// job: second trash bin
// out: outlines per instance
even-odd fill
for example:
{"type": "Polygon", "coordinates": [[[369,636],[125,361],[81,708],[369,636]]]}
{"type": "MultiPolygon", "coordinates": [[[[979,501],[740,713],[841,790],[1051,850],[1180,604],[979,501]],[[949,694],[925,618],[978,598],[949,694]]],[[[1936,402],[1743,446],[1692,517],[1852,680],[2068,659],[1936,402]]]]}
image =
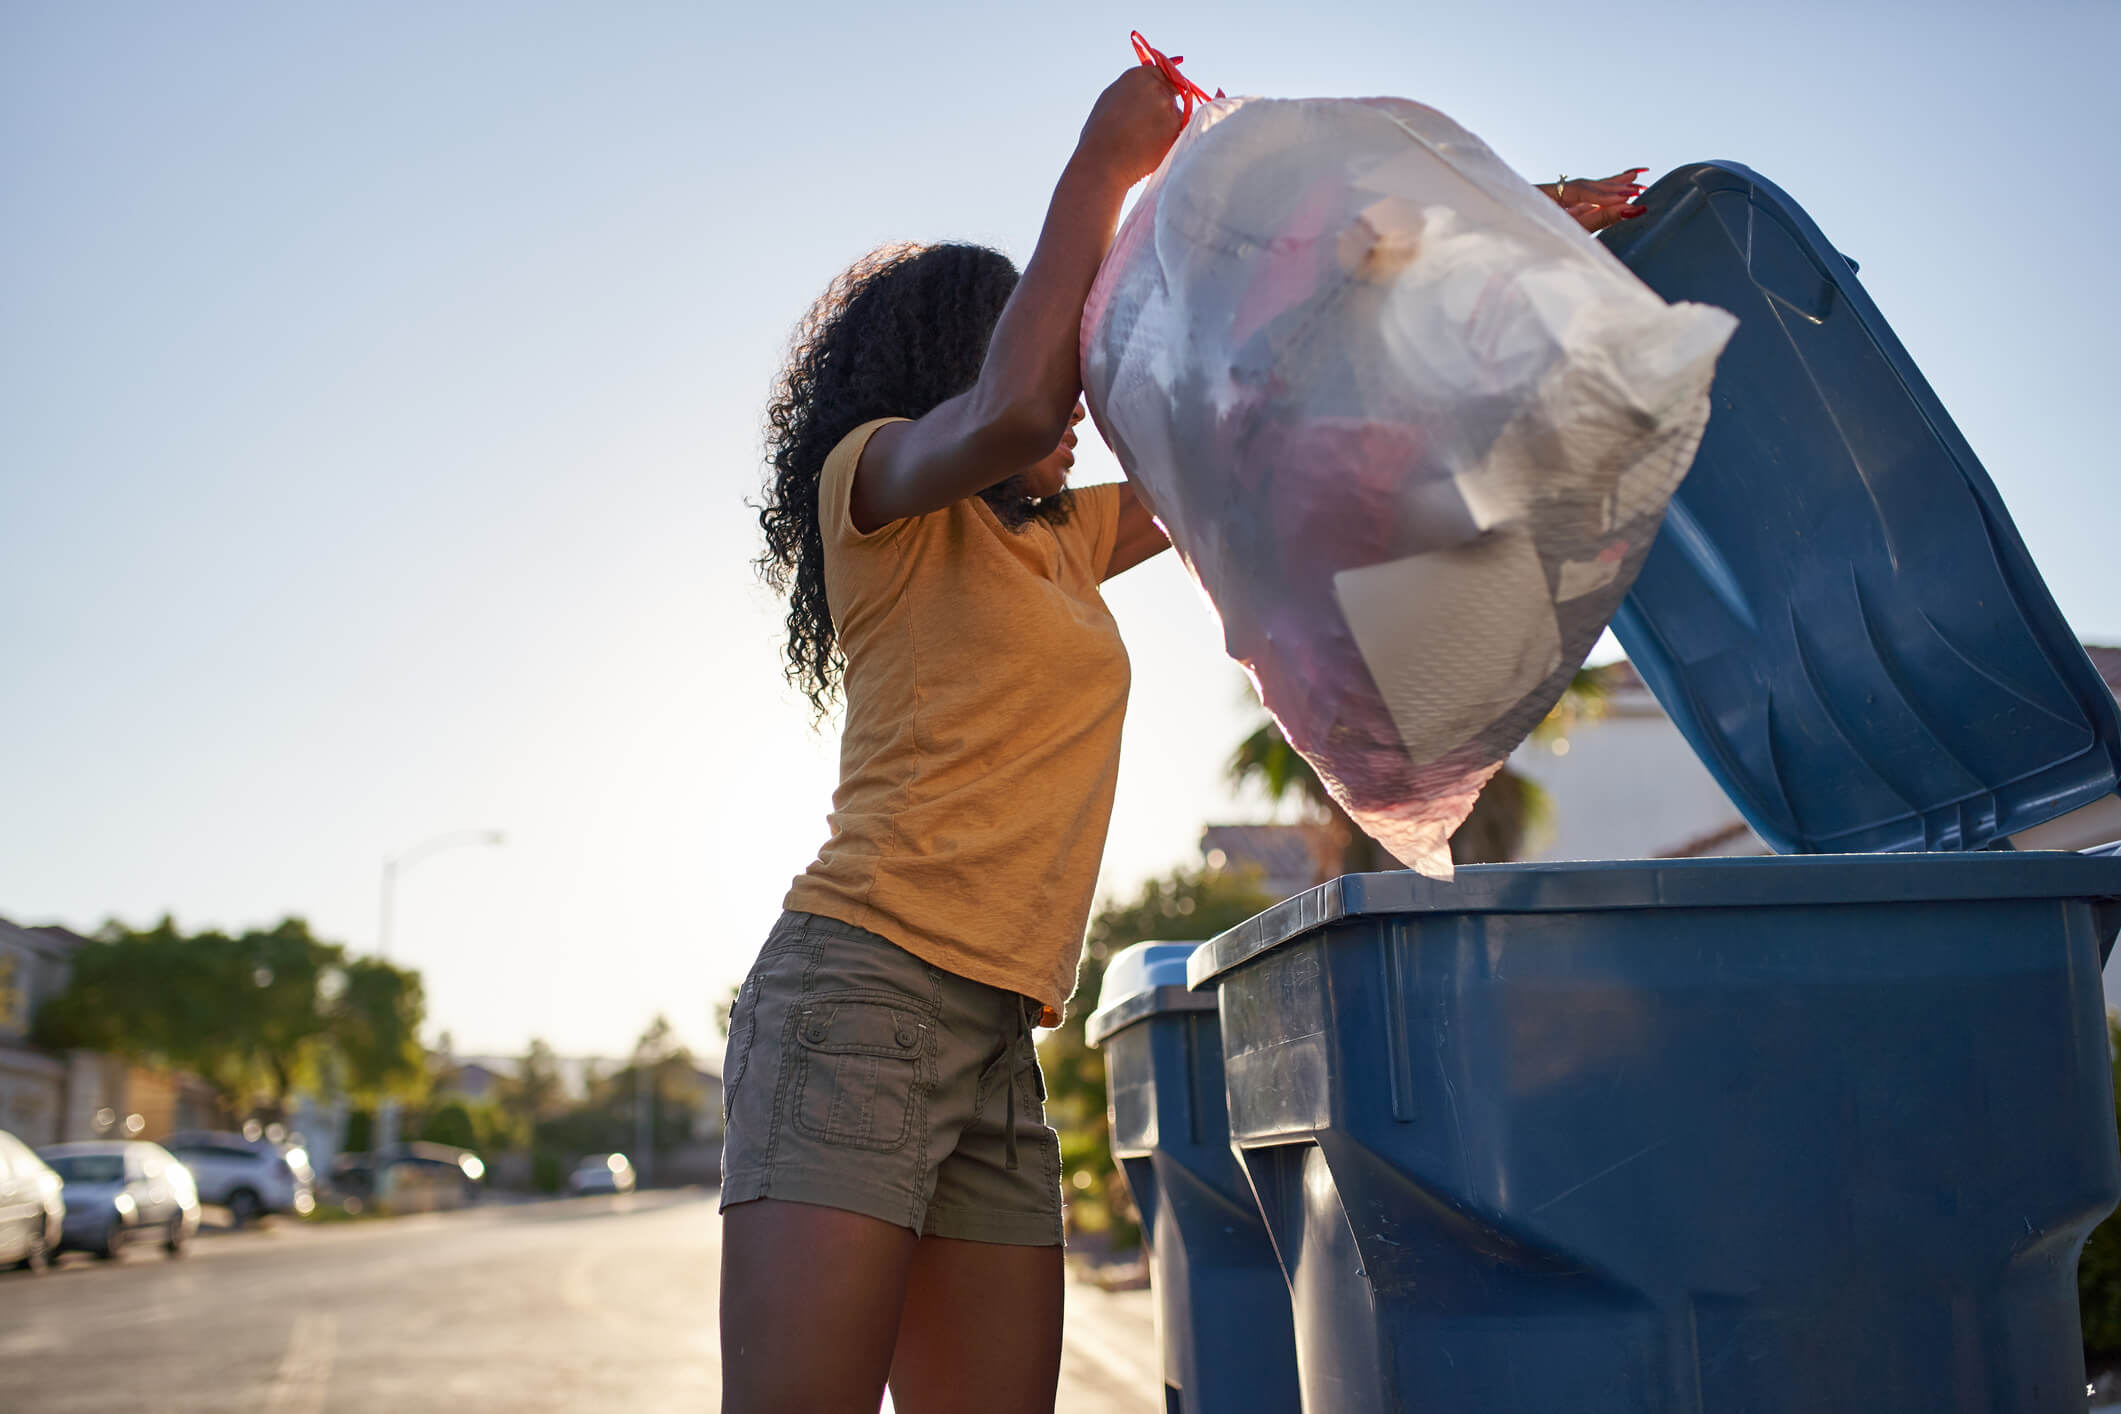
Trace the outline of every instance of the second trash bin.
{"type": "Polygon", "coordinates": [[[1279,1414],[1299,1407],[1289,1291],[1244,1177],[1232,1151],[1224,1099],[1219,1027],[1213,994],[1187,991],[1186,964],[1197,943],[1142,943],[1115,956],[1106,970],[1098,1010],[1086,1020],[1086,1040],[1105,1051],[1112,1148],[1136,1202],[1149,1248],[1168,1414],[1279,1414]]]}

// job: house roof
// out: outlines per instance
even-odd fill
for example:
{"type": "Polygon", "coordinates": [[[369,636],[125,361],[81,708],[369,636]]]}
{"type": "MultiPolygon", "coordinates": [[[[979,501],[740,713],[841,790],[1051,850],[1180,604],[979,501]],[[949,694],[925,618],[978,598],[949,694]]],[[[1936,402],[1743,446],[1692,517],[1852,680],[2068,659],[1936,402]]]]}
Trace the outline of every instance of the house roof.
{"type": "Polygon", "coordinates": [[[2086,644],[2084,648],[2106,684],[2121,698],[2121,647],[2105,646],[2086,644]]]}
{"type": "Polygon", "coordinates": [[[1219,849],[1231,865],[1256,867],[1269,883],[1293,883],[1305,888],[1336,871],[1326,867],[1338,860],[1331,837],[1313,824],[1276,824],[1256,825],[1226,824],[1205,826],[1199,845],[1204,856],[1219,849]]]}
{"type": "Polygon", "coordinates": [[[1657,853],[1656,858],[1692,858],[1714,855],[1751,834],[1749,826],[1741,820],[1720,826],[1657,853]]]}
{"type": "Polygon", "coordinates": [[[57,925],[22,926],[0,918],[0,936],[20,946],[55,959],[63,959],[89,941],[79,935],[57,925]]]}

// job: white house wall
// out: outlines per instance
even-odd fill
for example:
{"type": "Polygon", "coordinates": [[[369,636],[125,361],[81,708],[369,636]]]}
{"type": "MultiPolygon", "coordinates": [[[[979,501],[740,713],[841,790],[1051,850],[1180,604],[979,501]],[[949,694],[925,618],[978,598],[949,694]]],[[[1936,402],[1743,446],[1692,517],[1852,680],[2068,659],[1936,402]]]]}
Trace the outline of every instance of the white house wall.
{"type": "MultiPolygon", "coordinates": [[[[1556,809],[1552,833],[1527,856],[1543,860],[1590,860],[1658,857],[1741,822],[1733,806],[1668,718],[1653,705],[1646,711],[1630,703],[1617,703],[1607,716],[1580,724],[1569,734],[1566,755],[1557,755],[1549,744],[1528,742],[1512,756],[1511,767],[1546,789],[1556,809]]],[[[1760,848],[1748,832],[1714,853],[1759,854],[1760,848]]]]}

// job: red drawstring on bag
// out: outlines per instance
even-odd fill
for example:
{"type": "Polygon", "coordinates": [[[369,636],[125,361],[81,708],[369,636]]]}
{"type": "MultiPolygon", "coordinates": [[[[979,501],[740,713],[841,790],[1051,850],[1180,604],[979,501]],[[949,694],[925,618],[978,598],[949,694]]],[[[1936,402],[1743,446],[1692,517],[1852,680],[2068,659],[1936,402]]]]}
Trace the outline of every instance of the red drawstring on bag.
{"type": "Polygon", "coordinates": [[[1183,56],[1167,56],[1150,45],[1139,31],[1132,31],[1131,40],[1135,51],[1142,65],[1156,68],[1182,101],[1184,118],[1190,118],[1196,101],[1205,103],[1225,96],[1219,88],[1212,96],[1180,72],[1178,65],[1183,62],[1183,56]]]}

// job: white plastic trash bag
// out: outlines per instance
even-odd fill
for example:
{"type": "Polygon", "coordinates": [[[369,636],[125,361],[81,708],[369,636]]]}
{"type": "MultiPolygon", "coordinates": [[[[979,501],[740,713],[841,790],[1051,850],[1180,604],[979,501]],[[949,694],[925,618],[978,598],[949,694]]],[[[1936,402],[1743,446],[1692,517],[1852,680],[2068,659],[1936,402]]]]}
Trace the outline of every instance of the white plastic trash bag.
{"type": "Polygon", "coordinates": [[[1624,599],[1705,428],[1714,364],[1736,321],[1714,307],[1667,304],[1476,138],[1436,111],[1408,101],[1219,99],[1198,109],[1124,224],[1091,294],[1083,323],[1084,381],[1093,418],[1220,615],[1229,653],[1245,667],[1284,732],[1358,824],[1415,870],[1449,878],[1448,840],[1505,759],[1549,710],[1624,599]]]}

